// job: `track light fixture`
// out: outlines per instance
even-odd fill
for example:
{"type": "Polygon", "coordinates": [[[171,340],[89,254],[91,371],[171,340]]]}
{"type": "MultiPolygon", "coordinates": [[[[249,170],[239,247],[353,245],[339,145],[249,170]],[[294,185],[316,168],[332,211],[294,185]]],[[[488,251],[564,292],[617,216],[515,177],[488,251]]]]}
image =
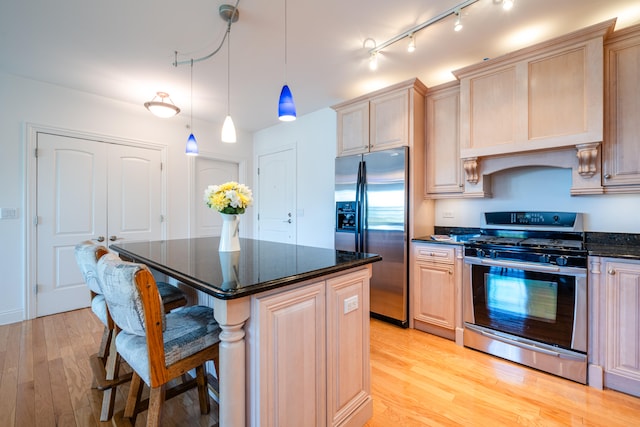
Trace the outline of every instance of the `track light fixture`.
{"type": "Polygon", "coordinates": [[[455,12],[456,17],[457,17],[455,22],[454,25],[454,31],[458,32],[462,30],[463,28],[462,19],[460,10],[459,10],[455,12]]]}
{"type": "MultiPolygon", "coordinates": [[[[415,50],[415,36],[417,32],[446,18],[452,15],[456,15],[456,25],[455,30],[458,31],[462,28],[461,14],[463,9],[475,3],[480,0],[466,0],[453,7],[410,29],[378,45],[370,38],[364,39],[363,48],[367,48],[367,42],[373,42],[373,47],[369,47],[369,63],[370,69],[375,70],[377,67],[377,56],[382,50],[404,38],[409,38],[408,52],[415,50]]],[[[504,2],[510,1],[513,4],[513,0],[504,0],[504,2]]]]}
{"type": "Polygon", "coordinates": [[[410,36],[409,34],[409,43],[407,49],[407,50],[409,53],[414,52],[416,48],[415,41],[415,34],[411,34],[410,36]]]}

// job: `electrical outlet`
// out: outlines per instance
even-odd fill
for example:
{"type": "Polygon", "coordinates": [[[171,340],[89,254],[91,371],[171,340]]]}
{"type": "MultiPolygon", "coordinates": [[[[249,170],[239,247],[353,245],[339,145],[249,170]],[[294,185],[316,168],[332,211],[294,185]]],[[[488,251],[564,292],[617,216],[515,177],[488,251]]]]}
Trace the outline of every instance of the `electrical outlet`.
{"type": "Polygon", "coordinates": [[[454,213],[451,211],[444,211],[442,215],[443,218],[454,218],[454,213]]]}
{"type": "Polygon", "coordinates": [[[354,311],[358,309],[359,305],[358,295],[354,295],[354,296],[344,299],[344,314],[354,311]]]}

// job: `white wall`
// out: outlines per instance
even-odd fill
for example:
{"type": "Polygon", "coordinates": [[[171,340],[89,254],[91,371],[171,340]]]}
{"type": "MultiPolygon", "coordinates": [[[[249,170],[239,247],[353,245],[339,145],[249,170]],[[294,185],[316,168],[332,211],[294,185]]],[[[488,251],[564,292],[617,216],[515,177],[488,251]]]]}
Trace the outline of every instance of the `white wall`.
{"type": "MultiPolygon", "coordinates": [[[[184,146],[189,133],[185,126],[189,118],[184,114],[168,119],[159,119],[152,115],[141,105],[129,104],[44,83],[21,78],[0,72],[0,158],[0,180],[2,187],[0,194],[0,207],[18,208],[18,219],[0,220],[0,296],[0,324],[23,320],[25,315],[24,304],[26,277],[26,227],[32,227],[30,218],[25,218],[27,200],[25,196],[26,176],[26,157],[25,148],[28,143],[25,132],[27,123],[79,132],[163,145],[167,147],[166,169],[167,173],[167,238],[186,237],[188,232],[188,213],[190,160],[184,153],[184,146]]],[[[253,144],[249,133],[238,131],[238,144],[224,144],[219,141],[221,123],[194,122],[194,129],[201,151],[215,156],[247,162],[247,170],[253,170],[253,144]]],[[[247,184],[251,186],[252,176],[249,172],[247,184]]]]}
{"type": "Polygon", "coordinates": [[[336,117],[333,109],[328,108],[300,117],[294,122],[282,123],[255,133],[254,138],[255,165],[259,155],[277,151],[280,146],[295,145],[297,156],[297,192],[296,197],[297,207],[297,244],[330,248],[334,248],[334,178],[336,146],[336,117]]]}
{"type": "Polygon", "coordinates": [[[450,199],[436,201],[436,226],[456,226],[477,227],[481,225],[481,212],[507,210],[522,210],[583,212],[585,231],[640,233],[640,220],[637,213],[640,208],[640,194],[616,194],[581,196],[570,196],[571,178],[571,169],[531,167],[504,171],[492,175],[492,198],[484,199],[450,199]],[[455,218],[443,218],[445,212],[452,212],[455,218]]]}

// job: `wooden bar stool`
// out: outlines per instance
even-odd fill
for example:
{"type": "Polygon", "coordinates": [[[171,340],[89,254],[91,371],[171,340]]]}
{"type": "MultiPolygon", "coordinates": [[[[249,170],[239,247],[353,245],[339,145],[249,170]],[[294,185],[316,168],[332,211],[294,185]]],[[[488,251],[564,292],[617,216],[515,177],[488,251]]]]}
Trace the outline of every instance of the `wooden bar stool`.
{"type": "Polygon", "coordinates": [[[108,253],[99,260],[98,267],[103,293],[113,320],[121,330],[115,339],[118,352],[134,371],[124,414],[134,426],[136,414],[148,408],[147,426],[160,426],[163,406],[165,400],[197,386],[201,414],[208,414],[210,409],[205,363],[210,360],[218,367],[218,351],[220,328],[213,315],[213,309],[205,306],[191,306],[166,314],[160,302],[158,288],[152,274],[145,265],[122,261],[114,255],[108,253]],[[193,369],[197,377],[167,390],[166,385],[169,381],[182,376],[193,369]],[[151,388],[148,401],[140,402],[143,381],[151,388]]]}
{"type": "MultiPolygon", "coordinates": [[[[109,252],[105,246],[97,245],[90,241],[86,241],[75,246],[76,261],[85,281],[91,292],[91,307],[93,312],[105,326],[99,351],[90,358],[90,364],[94,375],[95,387],[103,392],[100,421],[107,421],[112,417],[116,395],[115,391],[117,386],[131,379],[132,374],[116,375],[119,370],[120,359],[116,350],[114,337],[117,333],[117,327],[110,315],[101,287],[97,271],[97,263],[100,258],[109,252]]],[[[186,297],[182,291],[176,287],[166,283],[159,283],[159,288],[165,310],[169,311],[185,305],[187,301],[186,297]]]]}

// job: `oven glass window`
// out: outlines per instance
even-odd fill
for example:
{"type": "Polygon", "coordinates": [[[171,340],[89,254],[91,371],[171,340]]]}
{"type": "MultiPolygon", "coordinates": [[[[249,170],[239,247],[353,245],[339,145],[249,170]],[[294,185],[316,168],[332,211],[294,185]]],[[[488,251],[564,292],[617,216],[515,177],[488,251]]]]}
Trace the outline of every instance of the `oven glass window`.
{"type": "Polygon", "coordinates": [[[535,272],[517,269],[489,266],[472,265],[473,302],[475,323],[491,329],[566,348],[571,348],[575,299],[575,276],[535,272]]]}

